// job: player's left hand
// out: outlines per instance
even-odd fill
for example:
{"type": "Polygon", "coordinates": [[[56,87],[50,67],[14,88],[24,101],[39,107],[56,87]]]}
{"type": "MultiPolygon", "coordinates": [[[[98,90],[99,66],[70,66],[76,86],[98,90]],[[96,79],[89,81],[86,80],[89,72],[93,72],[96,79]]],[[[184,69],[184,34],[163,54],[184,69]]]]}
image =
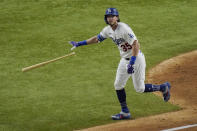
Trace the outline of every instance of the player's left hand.
{"type": "Polygon", "coordinates": [[[134,73],[134,69],[133,65],[129,64],[127,66],[127,70],[128,74],[130,74],[134,73]]]}

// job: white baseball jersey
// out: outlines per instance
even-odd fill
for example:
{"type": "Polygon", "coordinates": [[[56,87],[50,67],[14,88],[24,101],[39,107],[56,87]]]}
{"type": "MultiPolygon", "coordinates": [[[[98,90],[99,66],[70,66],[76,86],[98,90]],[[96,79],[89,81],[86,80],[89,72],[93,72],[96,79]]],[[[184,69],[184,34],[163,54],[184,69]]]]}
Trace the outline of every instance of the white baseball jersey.
{"type": "Polygon", "coordinates": [[[120,90],[125,87],[128,78],[132,76],[132,78],[135,90],[138,92],[144,92],[145,88],[144,79],[145,81],[145,69],[146,67],[145,58],[142,52],[140,50],[136,58],[136,61],[134,65],[134,73],[131,75],[127,73],[127,65],[129,64],[129,60],[124,59],[127,58],[131,58],[132,54],[132,45],[135,39],[136,41],[137,39],[131,28],[126,24],[121,22],[118,22],[118,25],[115,31],[114,32],[110,26],[106,26],[100,33],[97,37],[100,42],[106,39],[107,38],[111,38],[118,47],[118,48],[120,52],[120,56],[122,57],[118,66],[115,82],[114,81],[114,86],[116,90],[120,90]]]}
{"type": "Polygon", "coordinates": [[[122,22],[118,22],[118,25],[115,31],[113,31],[111,27],[109,25],[104,28],[100,33],[98,36],[98,39],[100,42],[107,38],[111,38],[116,45],[117,45],[120,52],[120,56],[123,58],[130,58],[132,55],[132,48],[131,44],[132,45],[135,39],[136,41],[137,39],[134,33],[130,27],[126,24],[122,22]]]}

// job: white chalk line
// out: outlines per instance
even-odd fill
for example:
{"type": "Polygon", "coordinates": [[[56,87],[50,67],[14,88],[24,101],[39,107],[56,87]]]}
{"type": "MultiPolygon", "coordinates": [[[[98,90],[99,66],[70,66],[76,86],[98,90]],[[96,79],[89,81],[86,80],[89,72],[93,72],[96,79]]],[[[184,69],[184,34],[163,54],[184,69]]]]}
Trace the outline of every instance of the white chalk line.
{"type": "Polygon", "coordinates": [[[194,127],[197,126],[197,124],[192,124],[194,125],[190,125],[178,127],[169,129],[161,130],[162,131],[174,131],[183,129],[188,128],[194,127]]]}

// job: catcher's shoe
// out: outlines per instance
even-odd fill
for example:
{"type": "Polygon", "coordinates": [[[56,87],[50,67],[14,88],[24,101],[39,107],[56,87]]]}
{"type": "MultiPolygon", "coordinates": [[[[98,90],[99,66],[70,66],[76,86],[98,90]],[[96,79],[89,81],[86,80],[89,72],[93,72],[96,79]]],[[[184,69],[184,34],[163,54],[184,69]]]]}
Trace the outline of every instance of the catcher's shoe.
{"type": "Polygon", "coordinates": [[[169,82],[167,82],[162,85],[165,85],[165,91],[161,92],[163,93],[163,98],[165,102],[169,101],[170,97],[170,90],[171,86],[169,82]]]}
{"type": "Polygon", "coordinates": [[[112,119],[115,120],[119,120],[130,119],[131,117],[130,113],[126,113],[121,111],[119,114],[113,115],[112,114],[112,119]]]}

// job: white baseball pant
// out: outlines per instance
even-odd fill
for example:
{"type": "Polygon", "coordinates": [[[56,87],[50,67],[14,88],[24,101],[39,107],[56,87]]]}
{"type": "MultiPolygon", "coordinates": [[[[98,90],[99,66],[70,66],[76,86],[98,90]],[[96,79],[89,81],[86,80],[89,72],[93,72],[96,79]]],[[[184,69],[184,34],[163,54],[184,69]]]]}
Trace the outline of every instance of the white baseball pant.
{"type": "Polygon", "coordinates": [[[137,92],[143,93],[145,89],[145,82],[144,84],[145,78],[145,72],[146,64],[144,54],[140,51],[139,50],[138,57],[137,55],[136,60],[134,66],[134,73],[132,74],[128,74],[127,71],[127,65],[129,64],[129,60],[124,59],[126,58],[121,58],[119,65],[117,70],[116,77],[114,84],[115,90],[120,90],[124,88],[129,77],[132,76],[133,84],[136,91],[137,92]]]}

